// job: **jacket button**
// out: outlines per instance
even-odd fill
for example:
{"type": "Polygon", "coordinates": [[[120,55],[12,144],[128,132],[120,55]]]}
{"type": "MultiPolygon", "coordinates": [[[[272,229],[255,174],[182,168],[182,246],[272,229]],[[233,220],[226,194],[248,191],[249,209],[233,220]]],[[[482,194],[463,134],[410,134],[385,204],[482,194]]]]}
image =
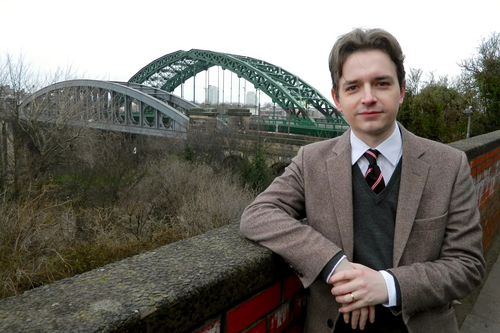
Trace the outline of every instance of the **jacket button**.
{"type": "Polygon", "coordinates": [[[327,322],[327,324],[329,328],[333,328],[334,324],[333,320],[332,319],[328,319],[327,322]]]}

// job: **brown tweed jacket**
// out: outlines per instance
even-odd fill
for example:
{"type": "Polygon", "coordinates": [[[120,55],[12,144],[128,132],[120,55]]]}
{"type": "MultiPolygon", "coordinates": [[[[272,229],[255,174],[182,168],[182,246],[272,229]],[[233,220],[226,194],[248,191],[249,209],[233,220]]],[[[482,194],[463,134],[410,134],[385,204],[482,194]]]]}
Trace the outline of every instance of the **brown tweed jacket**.
{"type": "MultiPolygon", "coordinates": [[[[392,271],[400,286],[402,307],[392,308],[393,314],[402,315],[409,332],[459,332],[451,301],[467,296],[479,285],[484,275],[484,260],[482,254],[482,232],[479,222],[476,197],[467,159],[464,153],[445,145],[417,137],[399,125],[402,133],[403,147],[402,168],[395,231],[392,271]]],[[[320,273],[329,260],[342,249],[349,260],[353,259],[353,227],[351,150],[349,131],[340,137],[316,143],[302,147],[284,174],[276,179],[244,212],[241,221],[241,230],[244,235],[283,257],[294,269],[305,287],[309,289],[305,332],[333,332],[328,323],[337,321],[339,305],[330,293],[330,286],[319,278],[320,273]],[[297,221],[307,216],[307,225],[297,221]]]]}

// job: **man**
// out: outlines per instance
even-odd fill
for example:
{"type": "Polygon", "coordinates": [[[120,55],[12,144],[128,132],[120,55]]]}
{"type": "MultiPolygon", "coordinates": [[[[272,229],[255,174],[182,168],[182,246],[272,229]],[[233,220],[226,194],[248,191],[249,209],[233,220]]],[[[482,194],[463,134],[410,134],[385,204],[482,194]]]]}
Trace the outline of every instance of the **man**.
{"type": "Polygon", "coordinates": [[[482,235],[473,184],[465,154],[448,146],[417,137],[396,122],[397,113],[405,92],[403,54],[399,44],[392,35],[380,29],[368,30],[356,29],[338,39],[331,52],[329,62],[333,85],[332,94],[336,106],[350,124],[350,130],[340,137],[302,147],[284,174],[276,179],[244,212],[241,222],[241,233],[283,257],[294,269],[309,292],[305,332],[349,332],[359,328],[369,332],[459,332],[451,301],[465,297],[479,285],[484,275],[484,260],[482,256],[482,235]],[[307,216],[307,224],[299,222],[307,216]]]}

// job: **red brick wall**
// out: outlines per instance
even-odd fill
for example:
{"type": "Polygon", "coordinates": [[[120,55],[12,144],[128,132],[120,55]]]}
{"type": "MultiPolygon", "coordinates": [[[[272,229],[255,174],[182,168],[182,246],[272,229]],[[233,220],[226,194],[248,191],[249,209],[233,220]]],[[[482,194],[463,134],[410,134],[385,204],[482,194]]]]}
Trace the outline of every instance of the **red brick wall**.
{"type": "Polygon", "coordinates": [[[478,204],[481,215],[481,224],[483,228],[483,244],[486,253],[489,248],[493,239],[497,235],[500,230],[500,146],[490,151],[472,159],[468,162],[471,168],[471,174],[474,179],[476,189],[478,197],[478,204]]]}
{"type": "Polygon", "coordinates": [[[298,278],[294,273],[292,275],[281,281],[269,287],[238,304],[219,316],[210,320],[199,328],[194,331],[196,333],[236,333],[240,332],[251,333],[278,333],[283,332],[292,333],[297,333],[302,332],[302,326],[305,316],[306,294],[298,278]]]}

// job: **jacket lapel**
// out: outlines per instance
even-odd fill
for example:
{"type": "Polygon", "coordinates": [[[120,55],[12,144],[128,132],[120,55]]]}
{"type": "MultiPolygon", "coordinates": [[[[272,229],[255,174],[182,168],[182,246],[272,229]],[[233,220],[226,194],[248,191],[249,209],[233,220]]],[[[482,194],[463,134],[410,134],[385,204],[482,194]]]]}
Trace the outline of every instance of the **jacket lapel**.
{"type": "Polygon", "coordinates": [[[351,158],[350,131],[346,131],[339,139],[332,152],[334,156],[327,160],[328,176],[333,199],[333,206],[337,223],[341,237],[342,244],[338,244],[343,250],[348,260],[352,261],[353,257],[353,225],[352,192],[352,171],[351,158]]]}
{"type": "Polygon", "coordinates": [[[406,130],[403,126],[399,124],[402,133],[403,151],[401,177],[396,218],[393,258],[394,267],[397,267],[400,261],[413,226],[424,188],[429,170],[428,164],[420,160],[425,151],[418,143],[420,139],[406,130]]]}

